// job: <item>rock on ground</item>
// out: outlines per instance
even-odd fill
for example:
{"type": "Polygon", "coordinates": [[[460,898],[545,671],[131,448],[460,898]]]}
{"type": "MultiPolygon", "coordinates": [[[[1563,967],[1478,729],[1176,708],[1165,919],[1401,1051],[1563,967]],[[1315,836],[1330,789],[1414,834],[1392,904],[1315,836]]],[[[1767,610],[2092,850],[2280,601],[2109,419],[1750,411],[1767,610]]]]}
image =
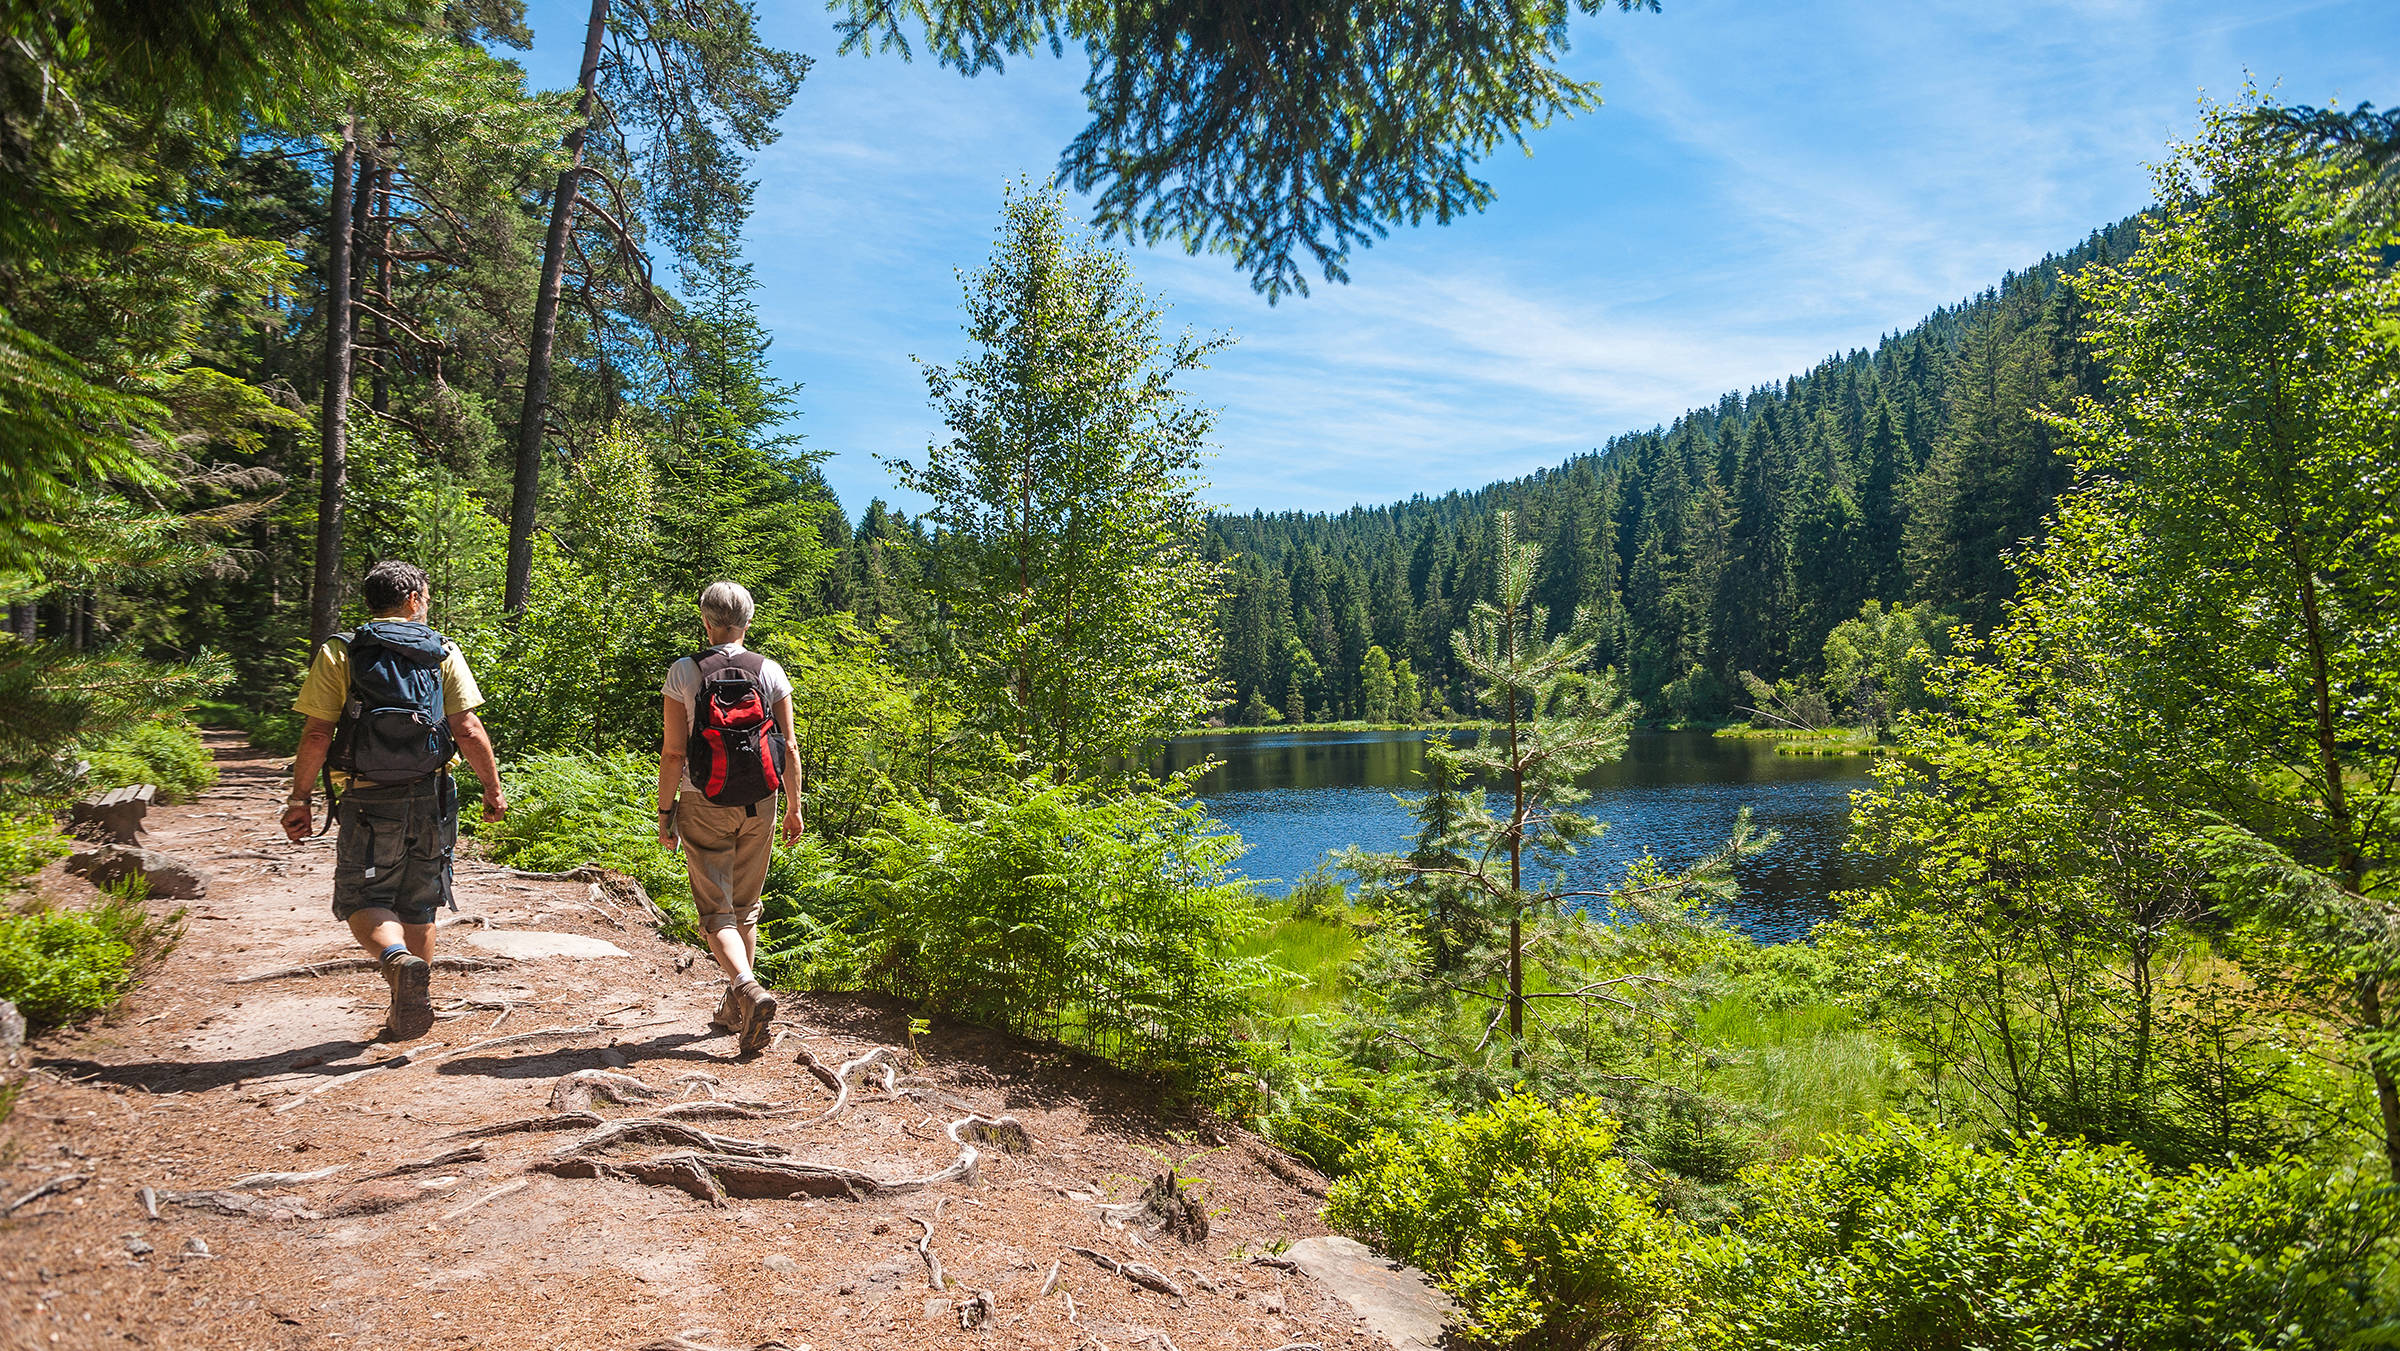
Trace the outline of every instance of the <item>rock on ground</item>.
{"type": "Polygon", "coordinates": [[[1433,1351],[1441,1345],[1445,1325],[1458,1311],[1454,1300],[1434,1287],[1422,1271],[1385,1260],[1358,1242],[1337,1235],[1302,1239],[1283,1253],[1357,1312],[1367,1325],[1399,1351],[1433,1351]]]}
{"type": "Polygon", "coordinates": [[[110,845],[94,850],[76,852],[67,862],[67,872],[85,876],[97,887],[112,887],[138,875],[147,882],[149,896],[160,899],[191,900],[205,898],[212,878],[210,870],[163,851],[135,846],[110,845]]]}

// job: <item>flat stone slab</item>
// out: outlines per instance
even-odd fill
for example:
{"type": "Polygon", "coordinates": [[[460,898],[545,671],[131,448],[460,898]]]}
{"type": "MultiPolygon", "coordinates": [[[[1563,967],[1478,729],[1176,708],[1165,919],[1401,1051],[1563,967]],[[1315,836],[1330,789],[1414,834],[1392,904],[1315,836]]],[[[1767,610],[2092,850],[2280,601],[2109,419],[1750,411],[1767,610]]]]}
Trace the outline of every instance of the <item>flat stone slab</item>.
{"type": "Polygon", "coordinates": [[[1399,1351],[1435,1351],[1442,1346],[1445,1322],[1457,1313],[1456,1301],[1436,1288],[1422,1271],[1386,1260],[1352,1239],[1331,1236],[1306,1238],[1295,1243],[1282,1254],[1351,1307],[1374,1332],[1399,1351]]]}
{"type": "Polygon", "coordinates": [[[554,957],[581,958],[626,957],[631,955],[607,940],[574,933],[527,930],[479,930],[466,935],[466,942],[481,949],[521,960],[531,960],[554,957]]]}

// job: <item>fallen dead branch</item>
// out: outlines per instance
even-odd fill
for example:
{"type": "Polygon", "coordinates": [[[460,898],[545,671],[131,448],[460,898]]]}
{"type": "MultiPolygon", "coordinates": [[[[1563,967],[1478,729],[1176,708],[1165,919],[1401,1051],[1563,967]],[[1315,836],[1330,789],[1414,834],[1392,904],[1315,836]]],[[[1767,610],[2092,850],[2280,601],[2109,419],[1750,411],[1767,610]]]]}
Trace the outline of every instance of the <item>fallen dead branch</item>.
{"type": "Polygon", "coordinates": [[[1095,1250],[1074,1245],[1064,1245],[1068,1251],[1083,1255],[1104,1269],[1123,1276],[1137,1285],[1164,1294],[1179,1298],[1186,1296],[1186,1291],[1165,1274],[1143,1263],[1112,1258],[1095,1250]]]}
{"type": "Polygon", "coordinates": [[[1290,1273],[1297,1273],[1300,1269],[1296,1261],[1278,1256],[1261,1254],[1251,1256],[1248,1260],[1249,1264],[1265,1266],[1290,1273]]]}
{"type": "Polygon", "coordinates": [[[79,1188],[90,1181],[95,1174],[90,1172],[65,1175],[42,1182],[0,1209],[0,1215],[12,1214],[19,1209],[45,1196],[63,1194],[67,1191],[79,1188]]]}
{"type": "Polygon", "coordinates": [[[1055,1259],[1036,1298],[1046,1298],[1052,1294],[1058,1283],[1063,1259],[1055,1259]]]}

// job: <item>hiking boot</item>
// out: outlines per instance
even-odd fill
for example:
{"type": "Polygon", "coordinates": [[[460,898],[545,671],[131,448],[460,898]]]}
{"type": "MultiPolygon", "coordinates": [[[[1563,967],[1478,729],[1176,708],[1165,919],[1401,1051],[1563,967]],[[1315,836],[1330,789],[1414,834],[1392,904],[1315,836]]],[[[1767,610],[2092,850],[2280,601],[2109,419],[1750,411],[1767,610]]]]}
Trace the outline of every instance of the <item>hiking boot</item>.
{"type": "Polygon", "coordinates": [[[412,954],[403,952],[382,963],[381,970],[390,990],[390,1002],[386,1023],[395,1038],[406,1039],[422,1035],[432,1027],[433,1011],[429,993],[431,967],[425,960],[412,954]]]}
{"type": "Polygon", "coordinates": [[[753,979],[735,987],[729,993],[735,1004],[738,1019],[739,1051],[746,1055],[764,1051],[771,1040],[771,1024],[779,1006],[773,994],[753,979]]]}
{"type": "Polygon", "coordinates": [[[732,1033],[738,1032],[743,1026],[742,1016],[735,988],[729,985],[709,1021],[709,1028],[732,1033]]]}

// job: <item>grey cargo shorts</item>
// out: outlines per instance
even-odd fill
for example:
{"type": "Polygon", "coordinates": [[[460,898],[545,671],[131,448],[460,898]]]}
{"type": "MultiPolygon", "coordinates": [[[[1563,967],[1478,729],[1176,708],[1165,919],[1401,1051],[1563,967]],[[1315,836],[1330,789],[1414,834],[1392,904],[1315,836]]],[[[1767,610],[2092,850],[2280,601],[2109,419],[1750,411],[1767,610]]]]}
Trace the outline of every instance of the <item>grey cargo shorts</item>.
{"type": "Polygon", "coordinates": [[[391,786],[356,785],[339,800],[333,914],[345,922],[360,909],[389,909],[402,924],[433,924],[439,908],[453,905],[452,874],[458,815],[456,780],[445,770],[408,784],[391,786]]]}

